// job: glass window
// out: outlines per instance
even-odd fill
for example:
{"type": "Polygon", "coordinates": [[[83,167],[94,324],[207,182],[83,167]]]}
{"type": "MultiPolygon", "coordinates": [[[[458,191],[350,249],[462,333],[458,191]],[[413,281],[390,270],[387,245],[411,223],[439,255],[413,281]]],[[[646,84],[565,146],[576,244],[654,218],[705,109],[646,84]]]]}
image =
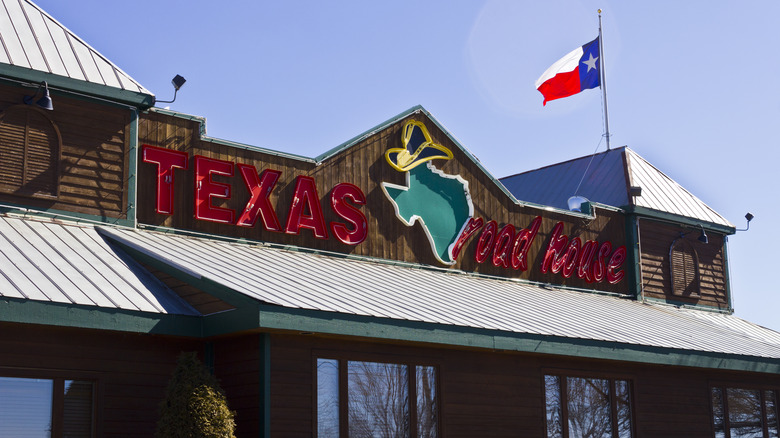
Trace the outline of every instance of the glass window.
{"type": "Polygon", "coordinates": [[[93,416],[93,382],[83,381],[64,380],[63,407],[63,436],[71,438],[88,438],[92,436],[93,416]]]}
{"type": "Polygon", "coordinates": [[[715,438],[751,438],[778,437],[778,416],[775,391],[769,390],[733,388],[722,388],[716,387],[711,389],[712,401],[713,425],[715,438]]]}
{"type": "Polygon", "coordinates": [[[333,359],[317,359],[317,437],[339,437],[341,431],[348,431],[348,437],[390,437],[397,438],[410,437],[414,430],[418,438],[438,438],[438,398],[437,375],[435,367],[406,364],[337,360],[333,359]],[[339,399],[341,393],[346,400],[339,399]]]}
{"type": "Polygon", "coordinates": [[[57,379],[40,379],[5,377],[0,377],[0,437],[29,438],[46,438],[63,436],[73,438],[89,438],[93,436],[94,421],[93,414],[93,382],[57,379]]]}
{"type": "Polygon", "coordinates": [[[331,359],[318,359],[317,364],[317,425],[319,437],[338,437],[339,433],[339,361],[331,359]]]}
{"type": "Polygon", "coordinates": [[[348,366],[348,379],[349,437],[409,437],[408,425],[409,409],[408,382],[408,367],[404,365],[380,363],[349,361],[348,366]]]}
{"type": "Polygon", "coordinates": [[[52,419],[53,380],[48,380],[0,377],[0,437],[35,438],[51,437],[52,419]]]}
{"type": "Polygon", "coordinates": [[[578,438],[631,438],[633,430],[630,385],[627,380],[604,379],[545,375],[546,426],[547,438],[571,437],[578,438]]]}

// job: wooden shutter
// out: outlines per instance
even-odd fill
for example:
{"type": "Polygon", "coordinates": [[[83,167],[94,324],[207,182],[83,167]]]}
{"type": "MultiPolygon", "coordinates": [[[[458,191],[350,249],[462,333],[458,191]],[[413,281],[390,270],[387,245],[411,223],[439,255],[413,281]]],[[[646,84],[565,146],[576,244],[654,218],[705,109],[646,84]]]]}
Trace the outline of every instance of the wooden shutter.
{"type": "Polygon", "coordinates": [[[671,278],[672,286],[672,294],[680,296],[684,296],[699,297],[699,269],[698,256],[691,243],[683,239],[679,239],[672,247],[670,251],[671,278]]]}
{"type": "Polygon", "coordinates": [[[28,196],[45,197],[56,197],[58,193],[60,151],[60,138],[59,133],[52,121],[39,110],[24,105],[8,108],[0,117],[0,190],[28,196]]]}

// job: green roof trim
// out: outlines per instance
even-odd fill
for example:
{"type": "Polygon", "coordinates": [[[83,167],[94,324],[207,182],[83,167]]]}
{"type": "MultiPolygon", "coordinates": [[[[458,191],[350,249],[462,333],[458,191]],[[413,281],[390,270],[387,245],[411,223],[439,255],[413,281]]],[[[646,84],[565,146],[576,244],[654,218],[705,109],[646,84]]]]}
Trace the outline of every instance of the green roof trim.
{"type": "Polygon", "coordinates": [[[277,306],[260,305],[260,322],[261,328],[319,334],[338,335],[399,341],[441,344],[451,346],[520,352],[641,363],[767,373],[780,373],[780,359],[732,355],[690,350],[684,350],[582,339],[509,332],[409,321],[404,321],[318,311],[285,308],[277,306]]]}
{"type": "Polygon", "coordinates": [[[80,223],[87,223],[93,225],[103,225],[108,224],[129,227],[133,227],[134,223],[132,219],[127,219],[97,215],[93,215],[82,213],[53,209],[45,209],[45,210],[28,207],[22,205],[10,203],[0,203],[0,213],[9,213],[24,217],[31,216],[44,217],[54,219],[62,219],[79,224],[80,223]]]}
{"type": "Polygon", "coordinates": [[[641,218],[657,219],[663,221],[673,223],[679,225],[686,225],[696,228],[703,227],[705,230],[717,232],[727,235],[736,234],[736,228],[713,223],[678,215],[672,213],[664,212],[640,206],[630,207],[626,210],[628,214],[635,214],[641,218]]]}
{"type": "Polygon", "coordinates": [[[129,332],[193,337],[201,334],[201,317],[195,316],[151,313],[100,307],[38,301],[5,297],[0,300],[0,321],[7,322],[35,324],[80,328],[129,332]]]}
{"type": "Polygon", "coordinates": [[[0,77],[6,77],[18,82],[36,85],[41,82],[46,81],[52,94],[59,92],[71,92],[85,96],[144,109],[153,106],[155,102],[154,95],[136,92],[70,78],[62,76],[7,64],[0,63],[0,77]]]}

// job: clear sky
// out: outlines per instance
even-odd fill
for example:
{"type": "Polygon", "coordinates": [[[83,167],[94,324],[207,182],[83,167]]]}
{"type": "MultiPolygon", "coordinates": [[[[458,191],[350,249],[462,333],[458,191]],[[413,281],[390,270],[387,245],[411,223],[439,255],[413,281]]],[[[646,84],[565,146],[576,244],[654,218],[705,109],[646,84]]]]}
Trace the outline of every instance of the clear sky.
{"type": "Polygon", "coordinates": [[[748,230],[729,237],[730,278],[736,315],[779,331],[780,289],[774,282],[773,224],[780,215],[780,205],[767,196],[777,187],[780,115],[780,57],[776,53],[780,2],[656,1],[651,2],[475,0],[381,1],[210,1],[136,0],[130,3],[100,0],[37,0],[38,5],[164,101],[173,98],[171,79],[177,73],[188,79],[170,109],[205,117],[210,136],[313,157],[420,103],[498,178],[605,150],[600,88],[542,106],[542,96],[534,89],[534,81],[558,58],[598,36],[598,9],[602,8],[611,147],[628,146],[742,229],[746,211],[756,215],[748,230]]]}

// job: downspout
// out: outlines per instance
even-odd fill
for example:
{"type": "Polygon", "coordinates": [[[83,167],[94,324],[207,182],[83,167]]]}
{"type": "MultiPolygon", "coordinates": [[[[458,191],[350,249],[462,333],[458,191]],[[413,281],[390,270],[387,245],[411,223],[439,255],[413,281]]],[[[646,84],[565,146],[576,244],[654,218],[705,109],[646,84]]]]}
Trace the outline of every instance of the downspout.
{"type": "Polygon", "coordinates": [[[127,219],[133,228],[137,228],[137,216],[136,211],[137,199],[137,179],[138,147],[139,117],[137,108],[131,108],[131,119],[129,129],[129,161],[128,165],[129,169],[127,207],[127,219]]]}
{"type": "Polygon", "coordinates": [[[641,247],[641,243],[639,227],[640,218],[636,214],[631,214],[626,225],[628,240],[631,246],[630,254],[633,262],[633,269],[630,270],[630,276],[633,281],[633,293],[637,301],[644,302],[642,268],[641,247]]]}

